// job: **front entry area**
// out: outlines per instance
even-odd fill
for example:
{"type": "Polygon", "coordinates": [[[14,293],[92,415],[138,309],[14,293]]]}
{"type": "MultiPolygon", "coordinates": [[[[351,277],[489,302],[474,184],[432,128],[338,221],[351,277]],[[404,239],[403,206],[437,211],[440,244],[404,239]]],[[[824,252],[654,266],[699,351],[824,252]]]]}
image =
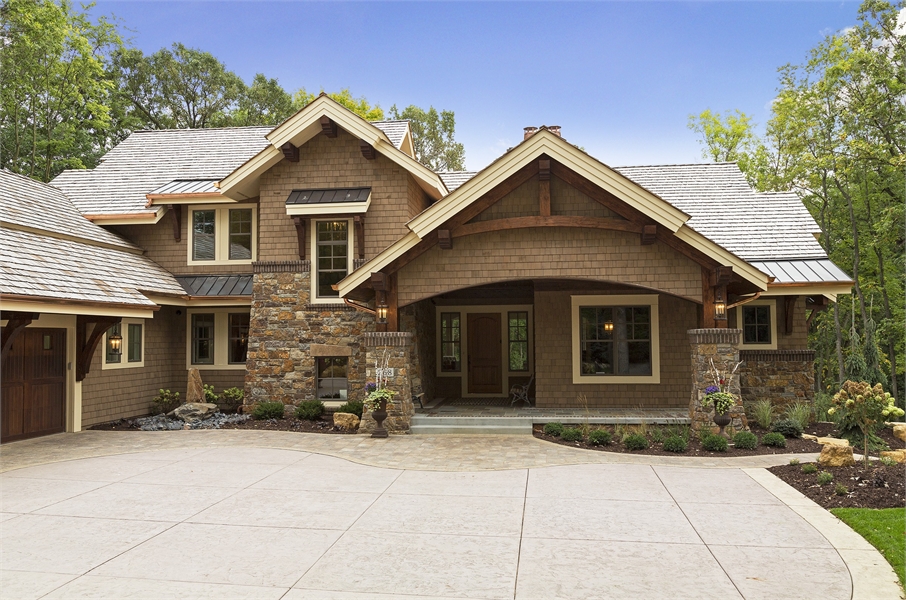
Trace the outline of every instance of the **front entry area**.
{"type": "Polygon", "coordinates": [[[501,315],[497,313],[469,313],[467,322],[468,342],[468,394],[498,394],[502,393],[501,368],[501,315]]]}
{"type": "Polygon", "coordinates": [[[28,327],[14,339],[2,362],[2,385],[0,403],[0,443],[63,432],[66,424],[66,330],[53,328],[34,328],[28,327]]]}

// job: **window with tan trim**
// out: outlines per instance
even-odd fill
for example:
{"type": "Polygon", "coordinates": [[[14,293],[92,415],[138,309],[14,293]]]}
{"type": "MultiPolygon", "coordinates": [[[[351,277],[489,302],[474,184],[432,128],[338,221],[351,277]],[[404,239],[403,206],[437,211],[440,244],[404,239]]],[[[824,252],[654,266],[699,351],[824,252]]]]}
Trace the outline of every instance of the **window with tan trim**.
{"type": "Polygon", "coordinates": [[[143,367],[145,351],[144,319],[124,319],[119,323],[113,326],[104,334],[103,344],[104,352],[102,362],[102,369],[115,369],[143,367]],[[118,353],[114,351],[110,337],[117,333],[122,339],[118,353]]]}
{"type": "Polygon", "coordinates": [[[573,384],[585,384],[660,383],[658,308],[658,295],[596,295],[592,296],[572,296],[572,350],[573,384]]]}
{"type": "Polygon", "coordinates": [[[777,313],[776,300],[770,299],[766,300],[756,300],[734,308],[736,315],[736,327],[742,331],[740,349],[758,349],[769,350],[777,349],[777,313]]]}
{"type": "Polygon", "coordinates": [[[249,204],[238,204],[229,206],[188,206],[189,222],[188,265],[198,265],[251,264],[256,258],[257,207],[249,204]]]}
{"type": "Polygon", "coordinates": [[[345,219],[320,220],[312,219],[311,224],[311,254],[312,258],[311,275],[312,287],[310,303],[335,303],[339,301],[339,293],[331,287],[348,275],[353,266],[353,240],[351,220],[345,219]]]}
{"type": "Polygon", "coordinates": [[[187,368],[197,368],[202,370],[221,369],[246,369],[250,311],[246,308],[234,307],[230,308],[220,307],[218,308],[205,308],[189,309],[187,316],[187,368]]]}

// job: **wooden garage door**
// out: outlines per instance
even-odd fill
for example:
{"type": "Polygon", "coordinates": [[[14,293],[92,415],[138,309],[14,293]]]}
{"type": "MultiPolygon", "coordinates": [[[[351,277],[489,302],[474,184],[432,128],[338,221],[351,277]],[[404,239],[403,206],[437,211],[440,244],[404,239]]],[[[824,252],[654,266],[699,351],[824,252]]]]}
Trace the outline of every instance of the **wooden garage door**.
{"type": "Polygon", "coordinates": [[[0,399],[0,443],[65,431],[66,379],[66,329],[26,328],[13,342],[2,362],[2,395],[0,399]]]}

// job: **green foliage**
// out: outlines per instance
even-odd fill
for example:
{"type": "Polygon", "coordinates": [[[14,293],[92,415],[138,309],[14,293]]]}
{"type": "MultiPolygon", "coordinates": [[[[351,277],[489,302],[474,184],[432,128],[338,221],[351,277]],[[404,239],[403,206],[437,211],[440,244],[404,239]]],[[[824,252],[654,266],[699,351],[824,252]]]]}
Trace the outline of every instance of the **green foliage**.
{"type": "Polygon", "coordinates": [[[833,420],[832,415],[828,414],[828,410],[832,407],[832,395],[824,392],[818,392],[815,394],[814,405],[814,409],[816,421],[826,421],[833,420]]]}
{"type": "Polygon", "coordinates": [[[847,486],[838,483],[835,487],[835,494],[839,496],[845,496],[849,494],[849,490],[847,486]]]}
{"type": "Polygon", "coordinates": [[[827,484],[833,481],[833,475],[829,472],[823,471],[818,474],[817,479],[817,483],[822,486],[827,484]]]}
{"type": "Polygon", "coordinates": [[[801,472],[805,474],[809,474],[816,473],[818,470],[817,465],[813,463],[807,463],[801,466],[801,472]]]}
{"type": "Polygon", "coordinates": [[[581,441],[583,437],[581,430],[577,428],[564,428],[560,434],[560,438],[565,441],[572,442],[581,441]]]}
{"type": "Polygon", "coordinates": [[[252,84],[240,94],[236,108],[229,116],[230,124],[234,126],[269,125],[275,126],[281,123],[294,113],[292,96],[284,90],[274,78],[268,79],[263,73],[257,73],[254,78],[252,84]]]}
{"type": "Polygon", "coordinates": [[[355,414],[361,419],[363,413],[364,405],[363,401],[357,400],[350,400],[345,403],[337,408],[335,412],[355,414]]]}
{"type": "MultiPolygon", "coordinates": [[[[343,88],[339,92],[327,93],[326,95],[341,105],[365,119],[369,121],[379,121],[384,119],[384,111],[377,104],[371,105],[364,96],[356,98],[352,94],[349,88],[343,88]]],[[[301,88],[293,94],[293,105],[296,110],[300,110],[317,98],[319,94],[311,93],[307,92],[305,88],[301,88]]],[[[323,88],[320,93],[325,93],[323,88]]]]}
{"type": "Polygon", "coordinates": [[[790,459],[789,464],[795,466],[795,465],[799,465],[800,463],[799,459],[793,458],[794,459],[790,459]]]}
{"type": "Polygon", "coordinates": [[[256,420],[281,419],[284,417],[285,409],[284,403],[280,402],[262,402],[255,405],[251,413],[252,418],[256,420]]]}
{"type": "Polygon", "coordinates": [[[780,433],[769,433],[762,436],[761,440],[761,444],[765,446],[770,446],[782,448],[786,447],[786,439],[784,435],[780,433]]]}
{"type": "Polygon", "coordinates": [[[885,466],[895,466],[898,464],[896,460],[888,456],[885,456],[880,458],[880,462],[885,466]]]}
{"type": "Polygon", "coordinates": [[[220,398],[216,393],[213,385],[203,384],[203,390],[205,402],[215,404],[219,402],[220,398]]]}
{"type": "Polygon", "coordinates": [[[799,422],[785,418],[774,423],[772,430],[775,433],[779,433],[789,438],[801,438],[803,430],[799,422]]]}
{"type": "Polygon", "coordinates": [[[713,405],[717,414],[724,414],[736,403],[736,397],[728,392],[718,391],[703,396],[702,401],[702,406],[707,407],[713,405]]]}
{"type": "Polygon", "coordinates": [[[643,450],[647,448],[649,444],[646,437],[637,433],[632,433],[625,436],[622,441],[625,447],[630,450],[643,450]]]}
{"type": "Polygon", "coordinates": [[[658,444],[662,444],[667,436],[666,431],[660,427],[656,427],[652,429],[650,436],[653,443],[658,444]]]}
{"type": "Polygon", "coordinates": [[[906,508],[900,507],[887,509],[839,508],[830,511],[861,535],[881,553],[891,565],[899,578],[901,585],[906,584],[906,537],[903,533],[906,516],[906,508]]]}
{"type": "Polygon", "coordinates": [[[728,443],[727,439],[720,435],[712,434],[703,438],[701,442],[703,449],[714,452],[726,452],[728,449],[728,443]]]}
{"type": "Polygon", "coordinates": [[[167,413],[174,409],[180,405],[180,392],[173,392],[168,389],[159,389],[158,395],[152,399],[152,409],[155,414],[167,413]]]}
{"type": "Polygon", "coordinates": [[[297,419],[314,421],[320,419],[325,409],[324,403],[320,400],[315,399],[304,401],[298,404],[295,411],[295,415],[297,419]]]}
{"type": "Polygon", "coordinates": [[[390,118],[409,120],[412,132],[416,159],[435,172],[450,171],[460,171],[464,169],[464,146],[454,141],[455,129],[455,117],[453,111],[437,111],[432,105],[427,111],[411,104],[400,112],[394,104],[390,110],[390,118]]]}
{"type": "Polygon", "coordinates": [[[749,116],[739,111],[727,111],[722,115],[707,109],[698,115],[689,115],[687,127],[700,135],[699,141],[703,146],[702,157],[716,162],[738,161],[745,172],[751,159],[750,155],[754,153],[761,143],[752,131],[754,124],[749,116]]]}
{"type": "Polygon", "coordinates": [[[607,430],[601,429],[597,429],[589,432],[588,437],[588,443],[595,446],[608,445],[611,441],[612,436],[607,430]]]}
{"type": "Polygon", "coordinates": [[[556,437],[560,437],[564,430],[564,426],[558,422],[552,422],[544,425],[543,432],[548,435],[556,437]]]}
{"type": "Polygon", "coordinates": [[[746,431],[743,431],[736,434],[733,438],[734,447],[738,449],[755,449],[759,443],[756,435],[746,431]]]}
{"type": "Polygon", "coordinates": [[[663,444],[663,450],[676,453],[682,453],[687,451],[688,443],[686,439],[678,435],[670,435],[665,440],[663,444]]]}
{"type": "Polygon", "coordinates": [[[773,418],[773,407],[769,399],[762,399],[752,404],[751,409],[753,417],[756,422],[761,428],[766,430],[770,429],[773,418]]]}
{"type": "Polygon", "coordinates": [[[244,400],[244,389],[236,387],[232,387],[230,388],[224,389],[220,396],[220,401],[228,407],[235,408],[242,405],[244,400]]]}
{"type": "Polygon", "coordinates": [[[866,382],[846,381],[839,392],[832,398],[833,406],[830,410],[831,414],[838,416],[843,434],[854,425],[858,427],[862,434],[863,438],[862,442],[865,468],[868,467],[869,442],[871,437],[876,435],[877,427],[890,418],[896,418],[904,415],[904,411],[896,406],[890,394],[885,392],[880,383],[872,387],[866,382]]]}
{"type": "Polygon", "coordinates": [[[800,426],[800,430],[805,430],[811,421],[812,415],[812,406],[807,402],[799,401],[787,406],[784,412],[784,418],[796,422],[800,426]]]}

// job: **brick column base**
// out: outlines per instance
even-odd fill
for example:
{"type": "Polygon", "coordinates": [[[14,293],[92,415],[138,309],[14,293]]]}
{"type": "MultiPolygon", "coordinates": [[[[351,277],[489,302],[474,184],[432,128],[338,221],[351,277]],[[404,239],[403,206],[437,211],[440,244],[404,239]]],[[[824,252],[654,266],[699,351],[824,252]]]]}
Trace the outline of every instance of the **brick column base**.
{"type": "MultiPolygon", "coordinates": [[[[391,434],[409,433],[414,412],[411,389],[410,347],[412,343],[412,332],[370,332],[362,335],[362,343],[366,350],[366,380],[370,382],[376,381],[376,366],[384,364],[386,356],[388,368],[393,369],[393,375],[387,378],[386,388],[396,393],[392,402],[387,405],[388,416],[382,425],[391,434]]],[[[359,434],[371,434],[377,425],[366,405],[359,428],[359,434]]]]}
{"type": "MultiPolygon", "coordinates": [[[[739,361],[739,345],[741,337],[741,329],[711,328],[709,329],[693,329],[687,331],[691,344],[692,386],[689,408],[692,429],[696,432],[703,428],[708,428],[716,433],[719,429],[713,422],[713,408],[703,409],[701,402],[705,388],[714,384],[709,375],[712,360],[722,375],[728,375],[739,361]]],[[[749,429],[741,397],[740,380],[740,367],[730,379],[729,392],[737,396],[738,402],[728,411],[732,422],[726,427],[736,432],[749,429]]]]}

